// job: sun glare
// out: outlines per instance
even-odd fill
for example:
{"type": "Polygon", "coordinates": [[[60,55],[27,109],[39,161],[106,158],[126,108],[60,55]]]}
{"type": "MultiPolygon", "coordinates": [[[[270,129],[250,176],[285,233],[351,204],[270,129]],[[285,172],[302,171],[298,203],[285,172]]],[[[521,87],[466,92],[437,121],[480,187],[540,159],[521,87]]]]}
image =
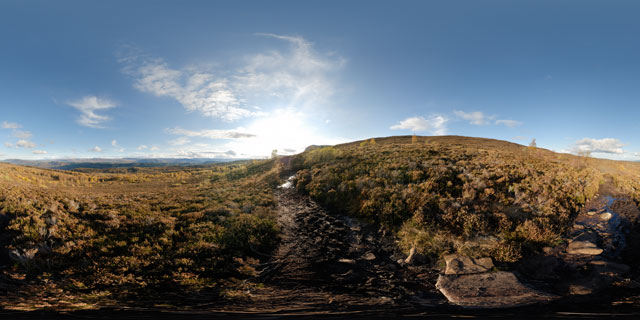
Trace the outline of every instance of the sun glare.
{"type": "Polygon", "coordinates": [[[247,139],[241,139],[231,142],[227,146],[229,149],[234,150],[240,155],[255,157],[262,157],[270,155],[273,150],[277,149],[279,154],[291,154],[303,151],[308,146],[314,144],[334,144],[342,142],[342,140],[331,138],[324,136],[309,117],[303,113],[288,109],[280,109],[263,118],[257,119],[246,128],[246,132],[257,135],[256,137],[247,139]]]}

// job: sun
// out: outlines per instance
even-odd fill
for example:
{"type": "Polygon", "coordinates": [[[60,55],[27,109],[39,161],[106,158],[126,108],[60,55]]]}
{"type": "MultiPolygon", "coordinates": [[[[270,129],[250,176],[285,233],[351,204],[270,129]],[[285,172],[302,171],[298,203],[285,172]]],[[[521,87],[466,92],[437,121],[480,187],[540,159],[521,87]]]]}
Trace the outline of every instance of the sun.
{"type": "MultiPolygon", "coordinates": [[[[343,139],[331,138],[322,132],[308,116],[301,112],[290,109],[279,109],[270,113],[266,116],[255,120],[246,127],[243,131],[256,135],[253,138],[241,139],[230,142],[227,146],[230,149],[236,151],[237,154],[252,157],[265,157],[270,155],[273,150],[278,150],[278,154],[292,154],[303,151],[308,146],[314,144],[334,144],[342,142],[343,139]]],[[[319,120],[317,123],[322,124],[319,120]]]]}

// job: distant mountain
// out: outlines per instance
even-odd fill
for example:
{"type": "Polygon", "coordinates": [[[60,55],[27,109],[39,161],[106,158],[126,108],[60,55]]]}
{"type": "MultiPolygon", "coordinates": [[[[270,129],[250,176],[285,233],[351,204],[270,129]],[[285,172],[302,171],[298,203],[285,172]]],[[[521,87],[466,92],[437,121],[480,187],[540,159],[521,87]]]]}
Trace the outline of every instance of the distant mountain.
{"type": "Polygon", "coordinates": [[[235,161],[239,159],[222,159],[200,158],[132,158],[112,159],[94,158],[92,159],[67,159],[45,160],[30,160],[8,159],[3,162],[19,165],[43,168],[65,170],[72,170],[84,168],[91,169],[103,169],[129,167],[154,167],[177,166],[188,166],[235,161]]]}

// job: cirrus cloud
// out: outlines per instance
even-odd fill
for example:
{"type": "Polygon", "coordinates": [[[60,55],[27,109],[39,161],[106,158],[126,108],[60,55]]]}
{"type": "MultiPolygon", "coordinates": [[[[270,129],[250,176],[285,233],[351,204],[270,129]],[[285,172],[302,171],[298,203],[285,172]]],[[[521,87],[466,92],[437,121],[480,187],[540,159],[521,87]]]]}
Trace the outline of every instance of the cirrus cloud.
{"type": "MultiPolygon", "coordinates": [[[[168,133],[176,135],[181,135],[187,137],[198,137],[212,139],[231,139],[250,138],[255,137],[255,134],[248,133],[242,132],[242,129],[240,128],[233,130],[221,130],[215,129],[195,131],[183,129],[178,127],[171,129],[165,129],[168,133]]],[[[176,142],[184,142],[184,140],[179,141],[173,141],[176,142]]]]}
{"type": "Polygon", "coordinates": [[[176,100],[189,112],[197,111],[206,116],[230,122],[249,117],[266,115],[260,111],[260,104],[268,106],[277,105],[288,107],[315,107],[325,102],[334,92],[334,87],[329,74],[344,64],[344,59],[331,54],[324,55],[316,52],[311,43],[302,37],[260,33],[256,36],[267,37],[284,41],[289,44],[288,50],[272,50],[244,57],[240,66],[232,69],[212,71],[208,68],[195,66],[180,68],[171,67],[165,60],[148,56],[131,47],[124,48],[130,52],[120,54],[118,60],[123,66],[123,72],[133,78],[133,86],[140,91],[160,97],[168,97],[176,100]]]}
{"type": "Polygon", "coordinates": [[[111,118],[105,115],[96,113],[99,111],[106,110],[118,106],[115,102],[104,98],[100,98],[96,96],[86,96],[80,99],[67,102],[67,105],[71,106],[81,112],[80,116],[77,120],[77,123],[83,126],[94,128],[104,128],[103,123],[110,120],[111,118]]]}

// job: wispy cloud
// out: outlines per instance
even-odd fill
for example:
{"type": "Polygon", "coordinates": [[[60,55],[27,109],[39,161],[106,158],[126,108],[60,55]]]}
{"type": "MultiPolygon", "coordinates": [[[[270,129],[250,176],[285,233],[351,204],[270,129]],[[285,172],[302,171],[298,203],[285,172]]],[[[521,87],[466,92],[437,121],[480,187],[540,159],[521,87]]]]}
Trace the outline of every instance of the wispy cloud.
{"type": "Polygon", "coordinates": [[[178,156],[188,158],[209,158],[230,159],[234,158],[238,155],[236,152],[231,150],[225,151],[199,151],[179,150],[177,153],[178,156]]]}
{"type": "Polygon", "coordinates": [[[111,143],[112,146],[115,147],[119,147],[118,142],[117,144],[117,140],[112,140],[111,143]]]}
{"type": "Polygon", "coordinates": [[[623,147],[626,145],[619,140],[614,138],[607,138],[599,139],[585,138],[575,142],[572,147],[571,150],[572,153],[579,153],[588,151],[594,153],[620,154],[624,154],[623,147]]]}
{"type": "Polygon", "coordinates": [[[1,125],[2,128],[5,129],[18,129],[22,127],[20,124],[11,122],[3,121],[1,125]]]}
{"type": "Polygon", "coordinates": [[[514,127],[522,125],[523,123],[519,121],[514,120],[502,119],[498,119],[500,120],[496,120],[495,123],[497,125],[504,125],[508,127],[514,127]]]}
{"type": "MultiPolygon", "coordinates": [[[[172,129],[165,129],[168,133],[176,135],[181,135],[187,137],[198,137],[212,139],[230,139],[251,138],[257,136],[254,134],[243,132],[241,128],[232,130],[220,130],[216,129],[195,131],[188,130],[177,127],[172,129]]],[[[182,142],[181,140],[176,142],[182,142]]]]}
{"type": "Polygon", "coordinates": [[[73,107],[82,113],[77,120],[77,123],[83,126],[94,128],[104,128],[103,123],[110,120],[111,118],[105,115],[99,114],[96,112],[116,107],[116,103],[110,100],[93,96],[86,96],[77,100],[67,102],[68,105],[73,107]]]}
{"type": "Polygon", "coordinates": [[[32,138],[32,133],[28,131],[25,131],[15,130],[12,135],[12,136],[17,138],[20,139],[29,139],[31,136],[32,138]]]}
{"type": "Polygon", "coordinates": [[[503,125],[509,127],[514,127],[522,125],[523,123],[519,121],[508,119],[498,119],[494,121],[496,117],[495,115],[487,115],[483,112],[479,111],[468,112],[459,110],[454,110],[453,114],[459,119],[467,121],[473,125],[492,125],[490,124],[499,125],[503,125]]]}
{"type": "Polygon", "coordinates": [[[405,119],[401,121],[397,124],[390,127],[390,129],[395,130],[409,130],[413,132],[429,132],[435,135],[442,135],[446,134],[446,124],[449,120],[443,116],[439,115],[436,115],[429,118],[419,117],[412,117],[405,119]]]}
{"type": "Polygon", "coordinates": [[[16,148],[22,147],[23,148],[35,148],[36,146],[36,144],[28,140],[21,139],[16,142],[15,145],[16,148]]]}
{"type": "Polygon", "coordinates": [[[137,148],[138,151],[141,151],[149,148],[148,147],[147,145],[139,145],[137,148]]]}
{"type": "Polygon", "coordinates": [[[494,116],[488,116],[484,114],[485,113],[479,111],[467,112],[458,110],[454,110],[453,112],[455,116],[459,118],[464,120],[469,121],[470,124],[477,125],[485,125],[490,124],[490,120],[494,118],[494,116]]]}
{"type": "Polygon", "coordinates": [[[102,152],[102,148],[98,147],[100,146],[96,146],[94,147],[89,149],[88,151],[90,152],[94,152],[98,153],[102,152]]]}
{"type": "Polygon", "coordinates": [[[31,152],[33,153],[31,154],[36,154],[40,155],[44,154],[48,154],[48,152],[43,150],[35,150],[31,152]]]}
{"type": "Polygon", "coordinates": [[[295,107],[315,106],[324,102],[334,91],[332,82],[329,77],[329,73],[344,64],[344,59],[331,55],[322,55],[315,52],[311,43],[301,37],[261,33],[256,35],[286,41],[291,45],[288,51],[269,50],[268,52],[247,56],[241,66],[231,70],[213,71],[205,67],[174,68],[162,59],[151,57],[129,47],[129,52],[119,55],[119,61],[123,66],[123,72],[133,77],[135,89],[158,96],[172,98],[178,101],[188,112],[197,111],[207,116],[229,121],[233,121],[248,117],[266,115],[260,111],[260,104],[275,104],[286,107],[295,107]]]}
{"type": "Polygon", "coordinates": [[[185,137],[181,137],[171,140],[168,141],[168,144],[174,146],[179,146],[187,144],[191,142],[191,141],[189,138],[185,137]]]}

